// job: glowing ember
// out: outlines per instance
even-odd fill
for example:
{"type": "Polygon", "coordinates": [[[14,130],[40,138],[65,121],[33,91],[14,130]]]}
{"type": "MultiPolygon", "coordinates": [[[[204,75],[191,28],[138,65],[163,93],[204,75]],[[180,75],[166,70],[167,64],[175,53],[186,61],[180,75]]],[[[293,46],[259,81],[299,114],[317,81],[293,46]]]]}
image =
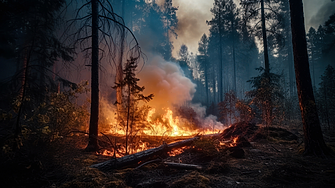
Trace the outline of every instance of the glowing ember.
{"type": "Polygon", "coordinates": [[[233,139],[233,143],[236,144],[238,137],[236,137],[233,139]]]}
{"type": "Polygon", "coordinates": [[[184,152],[184,150],[189,146],[185,146],[177,149],[175,149],[169,152],[168,153],[169,156],[175,156],[180,154],[184,152]]]}
{"type": "MultiPolygon", "coordinates": [[[[128,149],[129,154],[132,154],[152,148],[154,147],[148,147],[149,143],[147,142],[142,142],[140,141],[134,145],[133,143],[128,149]]],[[[115,154],[116,158],[119,158],[124,156],[126,152],[126,151],[125,147],[120,147],[115,154]]],[[[114,149],[111,149],[111,151],[109,150],[105,150],[102,152],[97,152],[98,155],[110,156],[113,157],[114,155],[114,149]]]]}
{"type": "Polygon", "coordinates": [[[231,140],[224,141],[220,141],[220,145],[223,146],[233,147],[236,146],[238,138],[239,137],[236,137],[231,140]]]}

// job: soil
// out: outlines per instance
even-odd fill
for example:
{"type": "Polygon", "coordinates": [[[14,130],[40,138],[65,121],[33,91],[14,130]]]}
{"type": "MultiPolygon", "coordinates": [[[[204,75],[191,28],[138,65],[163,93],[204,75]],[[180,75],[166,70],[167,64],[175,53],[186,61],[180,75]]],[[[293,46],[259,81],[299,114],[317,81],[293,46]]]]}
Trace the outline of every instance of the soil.
{"type": "MultiPolygon", "coordinates": [[[[162,162],[155,162],[136,168],[146,161],[124,169],[119,169],[107,172],[102,172],[88,166],[111,159],[110,157],[99,155],[95,153],[87,153],[82,150],[87,142],[87,137],[83,136],[74,136],[66,140],[67,147],[53,157],[61,170],[49,172],[57,178],[50,179],[44,187],[60,187],[64,188],[83,187],[144,187],[148,188],[153,187],[157,187],[161,188],[168,187],[174,188],[183,187],[193,188],[204,187],[304,187],[318,187],[331,188],[335,187],[335,158],[331,157],[319,158],[302,156],[303,145],[301,142],[301,134],[284,128],[263,128],[253,125],[244,124],[244,125],[239,124],[231,127],[220,135],[220,137],[202,138],[189,147],[185,148],[181,154],[174,156],[162,157],[162,162]],[[202,170],[191,170],[174,168],[166,166],[163,162],[172,162],[199,165],[203,167],[202,170]],[[239,136],[235,145],[232,140],[235,136],[239,136]],[[246,131],[237,131],[236,127],[242,128],[246,131]],[[237,152],[237,156],[235,156],[234,152],[237,152]]],[[[330,136],[324,138],[328,144],[334,151],[335,145],[335,139],[330,136]]],[[[154,140],[152,146],[161,144],[154,138],[146,137],[147,141],[154,140]]],[[[177,141],[183,138],[176,138],[177,141]]],[[[175,140],[170,138],[170,142],[175,140]]]]}

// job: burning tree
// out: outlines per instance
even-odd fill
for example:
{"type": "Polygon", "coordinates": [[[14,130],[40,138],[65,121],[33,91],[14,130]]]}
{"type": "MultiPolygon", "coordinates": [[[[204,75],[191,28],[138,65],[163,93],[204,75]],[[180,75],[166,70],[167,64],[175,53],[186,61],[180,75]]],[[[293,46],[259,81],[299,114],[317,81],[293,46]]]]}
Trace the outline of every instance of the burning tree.
{"type": "Polygon", "coordinates": [[[112,88],[116,89],[120,87],[123,92],[122,102],[116,100],[116,104],[122,106],[118,111],[118,121],[121,126],[127,130],[125,131],[126,137],[126,144],[125,146],[127,155],[129,151],[128,148],[129,143],[128,142],[130,138],[138,133],[145,124],[144,124],[149,108],[148,106],[139,106],[140,101],[148,102],[152,99],[154,95],[152,94],[145,96],[142,93],[146,87],[140,86],[136,83],[140,80],[135,77],[135,73],[137,66],[137,62],[138,58],[131,57],[127,62],[124,70],[123,71],[124,76],[122,81],[114,84],[117,84],[112,88]]]}

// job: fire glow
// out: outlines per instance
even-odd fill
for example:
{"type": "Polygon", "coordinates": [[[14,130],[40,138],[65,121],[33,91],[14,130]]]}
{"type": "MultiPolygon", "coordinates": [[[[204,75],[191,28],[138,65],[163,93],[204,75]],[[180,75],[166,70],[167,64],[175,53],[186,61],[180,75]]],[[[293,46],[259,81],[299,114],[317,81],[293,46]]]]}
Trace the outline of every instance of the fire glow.
{"type": "MultiPolygon", "coordinates": [[[[166,61],[159,57],[155,57],[147,64],[146,64],[138,75],[140,80],[139,84],[145,86],[144,95],[154,94],[153,100],[148,103],[150,107],[139,130],[127,132],[138,137],[144,136],[173,137],[187,137],[199,134],[203,135],[217,133],[225,128],[223,126],[220,122],[216,122],[216,117],[214,116],[205,117],[206,112],[206,108],[200,105],[191,103],[195,90],[196,86],[189,78],[185,77],[183,71],[178,64],[166,61]]],[[[126,127],[119,124],[114,116],[116,115],[115,106],[112,111],[109,105],[104,106],[110,109],[103,110],[104,112],[108,112],[106,119],[108,119],[108,123],[110,128],[107,132],[108,134],[127,137],[126,127]]],[[[139,148],[140,143],[133,143],[136,149],[131,149],[130,153],[136,153],[153,147],[148,143],[139,148]]],[[[116,149],[121,153],[125,153],[125,148],[120,148],[116,149]]],[[[114,152],[110,152],[102,154],[106,155],[113,156],[114,152]]],[[[115,153],[115,157],[120,157],[120,154],[115,153]]],[[[133,121],[128,124],[133,126],[133,121]]]]}
{"type": "MultiPolygon", "coordinates": [[[[148,125],[142,129],[139,135],[158,136],[168,136],[172,137],[181,136],[191,136],[199,134],[210,134],[217,133],[223,130],[221,126],[216,128],[211,125],[206,125],[205,128],[191,128],[190,125],[191,123],[186,119],[178,116],[174,116],[174,112],[169,108],[165,109],[165,113],[161,114],[156,114],[156,109],[152,108],[148,113],[146,120],[148,125]]],[[[119,127],[119,128],[111,128],[108,133],[114,135],[121,135],[125,136],[126,132],[123,128],[119,127]]],[[[110,123],[111,127],[116,123],[114,122],[110,123]]]]}

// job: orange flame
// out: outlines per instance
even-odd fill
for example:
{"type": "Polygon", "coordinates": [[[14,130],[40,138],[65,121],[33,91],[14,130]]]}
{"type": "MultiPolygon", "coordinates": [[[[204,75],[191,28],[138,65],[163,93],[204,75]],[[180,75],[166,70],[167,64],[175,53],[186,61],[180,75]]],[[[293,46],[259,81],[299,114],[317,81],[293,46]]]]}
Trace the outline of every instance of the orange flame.
{"type": "MultiPolygon", "coordinates": [[[[178,117],[180,116],[175,116],[172,110],[168,108],[165,109],[163,114],[157,114],[155,107],[149,110],[146,118],[147,126],[142,129],[141,133],[145,135],[156,136],[190,136],[195,135],[200,133],[203,134],[211,134],[214,132],[219,132],[219,129],[195,129],[190,128],[189,122],[185,119],[178,117]]],[[[116,125],[116,121],[109,124],[113,127],[108,132],[112,134],[125,135],[126,133],[125,129],[116,125]]]]}

